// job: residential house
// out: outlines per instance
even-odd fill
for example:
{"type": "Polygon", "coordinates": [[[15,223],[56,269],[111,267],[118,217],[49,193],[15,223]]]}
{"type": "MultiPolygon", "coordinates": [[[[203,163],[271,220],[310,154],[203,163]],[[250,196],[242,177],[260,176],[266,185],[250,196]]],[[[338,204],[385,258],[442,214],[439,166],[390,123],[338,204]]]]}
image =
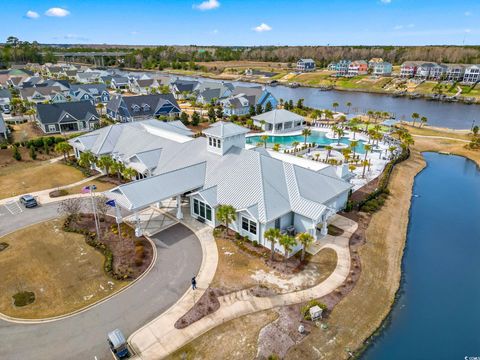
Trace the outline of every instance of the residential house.
{"type": "Polygon", "coordinates": [[[341,76],[345,76],[349,73],[348,72],[351,61],[349,60],[343,59],[339,61],[331,63],[328,66],[328,70],[333,71],[335,71],[335,76],[339,77],[341,76]]]}
{"type": "Polygon", "coordinates": [[[415,61],[408,61],[401,64],[400,77],[405,78],[411,78],[415,76],[419,65],[423,64],[423,62],[415,61]]]}
{"type": "Polygon", "coordinates": [[[315,61],[312,59],[308,58],[298,59],[296,66],[297,71],[304,72],[306,72],[315,71],[316,67],[315,61]]]}
{"type": "Polygon", "coordinates": [[[27,101],[33,103],[42,103],[47,102],[56,103],[65,102],[68,100],[66,96],[61,91],[60,87],[54,86],[46,86],[44,87],[31,87],[25,88],[20,90],[20,96],[22,100],[27,101]]]}
{"type": "Polygon", "coordinates": [[[87,83],[93,83],[100,82],[100,78],[103,74],[101,72],[93,71],[86,71],[84,72],[78,72],[76,75],[76,81],[80,83],[86,84],[87,83]]]}
{"type": "Polygon", "coordinates": [[[370,69],[374,69],[375,65],[381,63],[382,63],[385,61],[381,58],[373,58],[368,61],[368,68],[370,69]]]}
{"type": "Polygon", "coordinates": [[[45,68],[45,73],[48,77],[52,77],[57,78],[61,76],[64,74],[64,70],[63,67],[59,66],[50,66],[45,68]]]}
{"type": "Polygon", "coordinates": [[[70,83],[66,80],[53,80],[49,79],[41,82],[39,82],[34,86],[37,87],[43,87],[47,86],[54,87],[52,86],[59,87],[61,92],[66,96],[68,96],[70,91],[70,83]]]}
{"type": "Polygon", "coordinates": [[[66,70],[64,71],[65,75],[65,77],[66,77],[70,80],[75,80],[78,72],[78,70],[74,69],[76,70],[66,70]]]}
{"type": "Polygon", "coordinates": [[[373,65],[373,67],[372,74],[378,76],[390,76],[392,72],[392,64],[388,62],[378,62],[373,65]]]}
{"type": "Polygon", "coordinates": [[[434,63],[430,68],[429,77],[430,80],[434,80],[439,81],[437,80],[442,80],[446,77],[446,73],[448,68],[448,66],[443,64],[438,64],[434,63]]]}
{"type": "Polygon", "coordinates": [[[8,139],[9,131],[7,126],[5,122],[1,112],[0,113],[0,143],[1,143],[8,139]]]}
{"type": "Polygon", "coordinates": [[[270,78],[278,74],[279,73],[266,71],[255,69],[250,68],[245,70],[245,75],[248,76],[260,76],[266,78],[270,78]]]}
{"type": "Polygon", "coordinates": [[[260,127],[264,131],[269,132],[273,134],[302,130],[304,127],[305,121],[304,117],[290,111],[282,109],[274,109],[274,110],[257,115],[253,117],[254,125],[260,127]]]}
{"type": "Polygon", "coordinates": [[[4,89],[0,88],[0,113],[10,114],[10,101],[12,96],[10,91],[8,89],[4,89]]]}
{"type": "Polygon", "coordinates": [[[228,116],[235,115],[241,116],[249,113],[250,105],[257,109],[257,106],[261,106],[264,111],[265,108],[268,102],[274,110],[278,104],[277,100],[271,93],[261,86],[254,86],[250,87],[242,86],[236,86],[232,92],[231,96],[219,102],[223,105],[224,114],[228,116]]]}
{"type": "Polygon", "coordinates": [[[181,113],[181,110],[173,95],[169,93],[170,94],[157,94],[130,96],[114,95],[108,103],[107,106],[107,116],[112,119],[121,122],[130,122],[159,116],[176,117],[181,113]]]}
{"type": "Polygon", "coordinates": [[[235,87],[232,83],[220,82],[222,83],[214,82],[202,82],[198,87],[195,92],[197,95],[197,102],[203,104],[208,104],[213,101],[217,103],[222,100],[225,99],[231,95],[235,87]]]}
{"type": "Polygon", "coordinates": [[[44,80],[39,76],[34,76],[26,78],[20,83],[21,88],[26,88],[36,86],[37,84],[42,82],[44,80]]]}
{"type": "Polygon", "coordinates": [[[368,63],[364,60],[358,60],[351,62],[348,67],[347,77],[352,77],[360,75],[364,75],[367,74],[368,70],[368,63]]]}
{"type": "Polygon", "coordinates": [[[185,80],[177,79],[171,83],[170,86],[170,90],[176,99],[184,99],[188,97],[189,96],[191,96],[200,84],[200,82],[199,81],[191,80],[185,80]]]}
{"type": "Polygon", "coordinates": [[[415,74],[415,78],[423,79],[425,80],[430,78],[432,70],[438,64],[431,62],[421,62],[423,63],[418,63],[416,69],[415,74]]]}
{"type": "Polygon", "coordinates": [[[475,84],[479,82],[480,82],[480,65],[471,65],[466,67],[465,72],[463,79],[463,82],[467,84],[475,84]]]}
{"type": "Polygon", "coordinates": [[[88,100],[94,104],[103,103],[107,104],[110,99],[110,95],[105,84],[80,84],[78,85],[71,85],[70,90],[70,94],[71,98],[75,101],[88,100]]]}
{"type": "Polygon", "coordinates": [[[89,101],[80,101],[78,102],[69,102],[50,104],[37,103],[37,112],[36,119],[38,124],[45,134],[70,132],[75,131],[86,131],[95,129],[99,124],[99,116],[94,105],[89,101]]]}
{"type": "MultiPolygon", "coordinates": [[[[203,132],[205,137],[192,138],[167,130],[160,132],[145,129],[141,123],[113,125],[70,140],[78,157],[82,151],[90,151],[96,155],[108,154],[129,167],[134,164],[148,174],[146,178],[116,187],[105,194],[119,206],[135,214],[151,206],[157,206],[167,199],[176,199],[176,216],[181,220],[184,216],[181,202],[186,203],[193,218],[214,228],[221,224],[215,215],[222,204],[232,205],[236,212],[236,219],[229,224],[230,229],[268,249],[271,243],[263,236],[268,228],[277,228],[283,233],[293,234],[307,232],[317,240],[327,234],[327,222],[332,215],[346,206],[351,185],[331,172],[315,171],[305,167],[275,158],[263,148],[245,149],[245,135],[249,130],[232,123],[217,122],[203,132]]],[[[285,249],[278,243],[274,245],[274,250],[285,254],[285,249]]],[[[294,254],[302,248],[298,243],[290,254],[294,254]]]]}
{"type": "Polygon", "coordinates": [[[138,94],[144,95],[152,93],[152,91],[156,90],[159,86],[158,82],[154,79],[150,78],[146,79],[136,79],[132,80],[130,84],[130,88],[131,92],[138,94]]]}
{"type": "Polygon", "coordinates": [[[7,86],[11,87],[15,89],[20,89],[22,83],[25,78],[20,76],[9,76],[8,80],[6,82],[7,86]]]}
{"type": "Polygon", "coordinates": [[[130,85],[130,83],[128,77],[122,76],[113,76],[110,82],[110,86],[112,89],[119,90],[125,90],[129,89],[130,85]]]}
{"type": "Polygon", "coordinates": [[[467,65],[461,64],[446,64],[447,67],[445,75],[445,79],[449,81],[457,82],[458,81],[462,81],[464,77],[466,66],[467,65]]]}

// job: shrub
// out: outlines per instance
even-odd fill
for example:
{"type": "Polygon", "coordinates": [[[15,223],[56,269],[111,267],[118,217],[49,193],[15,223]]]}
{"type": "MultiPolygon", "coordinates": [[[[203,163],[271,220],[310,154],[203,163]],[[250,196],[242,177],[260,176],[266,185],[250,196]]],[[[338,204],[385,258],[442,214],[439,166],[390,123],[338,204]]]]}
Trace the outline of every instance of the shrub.
{"type": "Polygon", "coordinates": [[[33,292],[27,291],[23,291],[18,293],[17,293],[12,296],[14,300],[14,305],[18,307],[20,307],[28,305],[34,302],[35,300],[35,295],[33,292]]]}
{"type": "Polygon", "coordinates": [[[314,299],[312,300],[311,300],[305,305],[301,308],[301,314],[305,320],[311,320],[310,314],[309,312],[310,308],[315,307],[313,306],[318,306],[324,311],[326,311],[328,309],[326,305],[322,303],[315,299],[314,299]]]}
{"type": "Polygon", "coordinates": [[[65,196],[69,194],[68,190],[64,189],[57,189],[59,190],[54,190],[49,193],[49,197],[52,198],[60,197],[65,196]]]}
{"type": "Polygon", "coordinates": [[[18,146],[16,145],[14,145],[12,149],[13,152],[12,155],[15,160],[20,161],[22,160],[22,157],[18,149],[18,146]]]}

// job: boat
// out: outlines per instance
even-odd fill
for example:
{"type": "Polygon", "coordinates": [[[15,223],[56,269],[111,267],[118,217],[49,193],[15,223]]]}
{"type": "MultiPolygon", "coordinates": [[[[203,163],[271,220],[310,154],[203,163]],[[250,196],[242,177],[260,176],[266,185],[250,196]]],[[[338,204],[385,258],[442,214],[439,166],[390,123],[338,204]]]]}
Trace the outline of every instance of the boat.
{"type": "Polygon", "coordinates": [[[291,82],[293,83],[289,83],[288,86],[291,88],[297,88],[301,85],[300,84],[296,82],[291,82]]]}
{"type": "Polygon", "coordinates": [[[279,82],[276,80],[272,80],[268,82],[267,85],[273,87],[277,86],[278,84],[279,86],[279,82]]]}

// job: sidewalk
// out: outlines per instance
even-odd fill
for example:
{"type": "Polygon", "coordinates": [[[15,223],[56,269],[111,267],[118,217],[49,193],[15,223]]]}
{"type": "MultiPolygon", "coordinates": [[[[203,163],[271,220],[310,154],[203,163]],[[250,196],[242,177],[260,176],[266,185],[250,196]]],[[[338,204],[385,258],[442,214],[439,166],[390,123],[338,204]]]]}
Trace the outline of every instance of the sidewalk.
{"type": "MultiPolygon", "coordinates": [[[[236,293],[227,295],[219,298],[221,305],[220,309],[185,328],[181,330],[174,328],[174,323],[192,307],[192,290],[188,291],[182,299],[169,310],[130,336],[129,343],[138,355],[136,359],[162,359],[196,338],[213,328],[225,322],[247,314],[282,306],[304,302],[324,296],[333,291],[343,283],[349,275],[350,267],[350,260],[349,239],[357,228],[357,224],[349,219],[336,215],[335,220],[336,226],[341,226],[344,232],[340,237],[327,237],[322,243],[322,248],[330,248],[336,251],[338,260],[334,272],[323,282],[311,288],[291,293],[266,297],[254,297],[244,290],[236,293]]],[[[201,282],[202,293],[198,294],[197,300],[204,291],[206,283],[201,282]]]]}
{"type": "MultiPolygon", "coordinates": [[[[75,183],[53,188],[29,193],[31,195],[35,197],[40,204],[45,204],[62,200],[70,198],[79,197],[89,196],[91,194],[74,194],[61,197],[54,198],[50,198],[49,194],[51,191],[71,188],[88,182],[96,179],[104,175],[102,174],[98,174],[93,176],[86,178],[75,183]]],[[[0,206],[12,201],[17,201],[23,195],[16,195],[18,196],[2,199],[0,199],[0,206]]]]}

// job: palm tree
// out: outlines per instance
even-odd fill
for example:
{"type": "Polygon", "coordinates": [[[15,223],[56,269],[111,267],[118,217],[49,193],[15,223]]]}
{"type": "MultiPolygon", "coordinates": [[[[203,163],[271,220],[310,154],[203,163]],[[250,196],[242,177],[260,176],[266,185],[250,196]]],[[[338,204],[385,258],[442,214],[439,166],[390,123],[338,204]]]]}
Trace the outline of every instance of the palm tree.
{"type": "Polygon", "coordinates": [[[356,153],[356,147],[357,147],[359,142],[357,141],[359,140],[352,140],[350,143],[350,147],[353,151],[353,157],[355,157],[356,153]]]}
{"type": "Polygon", "coordinates": [[[362,167],[363,165],[362,178],[365,178],[365,174],[366,168],[369,164],[369,161],[367,160],[363,160],[361,163],[362,167]]]}
{"type": "Polygon", "coordinates": [[[394,152],[396,149],[396,147],[394,146],[390,146],[388,149],[391,155],[391,159],[395,158],[394,157],[394,152]]]}
{"type": "Polygon", "coordinates": [[[374,114],[375,113],[371,110],[368,110],[367,112],[368,118],[369,123],[371,119],[371,118],[374,114]]]}
{"type": "Polygon", "coordinates": [[[97,165],[105,170],[106,175],[109,175],[109,171],[114,161],[111,156],[107,155],[103,155],[98,159],[97,164],[97,165]]]}
{"type": "Polygon", "coordinates": [[[372,150],[372,145],[368,144],[365,144],[364,147],[365,150],[364,161],[367,159],[368,152],[372,150]]]}
{"type": "Polygon", "coordinates": [[[308,128],[304,128],[301,133],[304,137],[304,145],[306,145],[307,141],[307,137],[311,135],[311,130],[308,128]]]}
{"type": "Polygon", "coordinates": [[[36,110],[32,108],[31,108],[29,109],[25,112],[25,115],[28,115],[31,119],[32,123],[35,119],[36,110]]]}
{"type": "Polygon", "coordinates": [[[335,101],[332,105],[332,106],[334,110],[335,112],[336,110],[336,108],[340,105],[336,102],[335,101]]]}
{"type": "Polygon", "coordinates": [[[353,172],[356,168],[357,167],[353,164],[350,164],[349,167],[348,166],[350,172],[353,172]]]}
{"type": "Polygon", "coordinates": [[[420,118],[418,117],[420,117],[418,113],[413,113],[411,116],[413,120],[413,122],[412,126],[415,127],[416,120],[420,118]]]}
{"type": "Polygon", "coordinates": [[[320,156],[320,153],[317,152],[317,154],[316,152],[314,156],[316,161],[318,161],[320,156]]]}
{"type": "Polygon", "coordinates": [[[232,205],[228,205],[224,204],[219,206],[216,211],[216,216],[217,220],[223,223],[225,227],[225,235],[228,235],[229,224],[234,221],[236,220],[236,210],[232,205]]]}
{"type": "Polygon", "coordinates": [[[86,151],[82,153],[81,152],[78,162],[79,165],[85,168],[91,168],[92,165],[95,161],[95,157],[91,151],[86,151]]]}
{"type": "Polygon", "coordinates": [[[350,108],[352,104],[350,103],[352,102],[348,102],[346,103],[347,109],[347,113],[351,112],[350,111],[350,108]]]}
{"type": "Polygon", "coordinates": [[[304,232],[305,233],[300,233],[297,237],[298,242],[302,245],[301,261],[304,261],[306,249],[309,245],[313,243],[314,239],[312,235],[308,233],[304,232]]]}
{"type": "Polygon", "coordinates": [[[326,151],[327,149],[327,155],[325,161],[328,162],[328,159],[330,155],[332,150],[333,150],[333,147],[331,145],[327,145],[328,146],[325,146],[326,151]]]}
{"type": "Polygon", "coordinates": [[[296,151],[296,149],[299,144],[299,142],[295,141],[291,143],[293,144],[292,145],[294,149],[294,154],[296,151]]]}
{"type": "Polygon", "coordinates": [[[102,111],[104,107],[103,103],[98,103],[96,106],[96,107],[99,111],[100,112],[100,116],[104,115],[102,113],[102,111]]]}
{"type": "Polygon", "coordinates": [[[342,153],[344,157],[346,163],[348,163],[351,157],[351,150],[347,148],[346,148],[342,150],[342,153]]]}
{"type": "Polygon", "coordinates": [[[281,234],[279,229],[275,228],[270,228],[264,232],[264,238],[271,242],[271,259],[273,262],[274,258],[274,251],[275,243],[278,242],[281,237],[281,234]]]}
{"type": "Polygon", "coordinates": [[[57,143],[54,148],[55,152],[59,153],[63,153],[64,160],[66,163],[67,159],[67,154],[72,150],[72,146],[67,142],[66,141],[62,141],[62,142],[57,143]]]}
{"type": "Polygon", "coordinates": [[[269,137],[266,135],[262,135],[261,138],[260,138],[263,143],[265,148],[267,147],[267,142],[269,137]]]}
{"type": "Polygon", "coordinates": [[[364,131],[368,132],[370,123],[370,120],[366,120],[365,123],[365,127],[364,131]]]}
{"type": "Polygon", "coordinates": [[[406,133],[403,138],[402,141],[404,146],[409,149],[411,144],[412,146],[414,143],[413,137],[408,133],[406,133]]]}
{"type": "Polygon", "coordinates": [[[124,169],[125,169],[125,165],[124,164],[120,162],[114,161],[111,167],[112,172],[117,174],[118,180],[121,180],[121,175],[124,169]]]}
{"type": "Polygon", "coordinates": [[[131,180],[137,176],[137,172],[136,170],[132,168],[127,167],[125,168],[124,168],[122,172],[122,176],[126,179],[131,180]]]}
{"type": "Polygon", "coordinates": [[[279,243],[284,247],[285,253],[285,262],[288,258],[288,256],[293,247],[297,244],[297,243],[294,237],[289,235],[282,235],[279,240],[279,243]]]}
{"type": "Polygon", "coordinates": [[[355,124],[351,126],[350,129],[353,134],[353,140],[357,139],[356,138],[356,133],[360,132],[359,131],[359,127],[355,124]]]}
{"type": "Polygon", "coordinates": [[[427,117],[423,116],[422,116],[420,120],[421,122],[420,127],[424,126],[427,122],[428,121],[427,117]]]}
{"type": "Polygon", "coordinates": [[[275,143],[272,147],[273,152],[274,151],[277,151],[277,153],[280,149],[280,145],[279,143],[275,143]]]}

